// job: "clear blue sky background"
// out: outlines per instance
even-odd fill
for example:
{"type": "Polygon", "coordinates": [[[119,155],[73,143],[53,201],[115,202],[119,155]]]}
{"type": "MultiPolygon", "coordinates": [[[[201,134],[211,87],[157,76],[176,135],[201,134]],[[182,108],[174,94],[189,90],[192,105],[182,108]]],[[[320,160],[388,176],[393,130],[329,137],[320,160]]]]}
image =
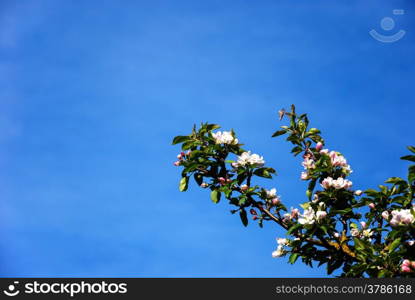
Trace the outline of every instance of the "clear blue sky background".
{"type": "Polygon", "coordinates": [[[264,156],[268,164],[277,169],[279,177],[265,183],[268,188],[275,186],[288,206],[295,206],[304,201],[305,184],[299,180],[300,161],[289,155],[289,144],[269,137],[280,124],[277,120],[277,110],[294,102],[300,111],[308,113],[314,125],[322,130],[329,148],[343,151],[355,171],[352,178],[356,189],[374,187],[390,176],[405,176],[406,164],[397,158],[406,153],[405,145],[415,144],[414,118],[415,66],[415,6],[413,1],[281,1],[10,1],[2,0],[0,7],[0,276],[164,276],[311,277],[324,276],[325,269],[310,269],[299,262],[293,266],[287,264],[285,259],[271,259],[271,253],[276,247],[275,238],[284,233],[270,223],[263,230],[254,224],[244,229],[238,217],[230,214],[227,203],[211,204],[207,191],[191,186],[189,193],[179,193],[177,186],[180,170],[172,166],[179,148],[170,146],[173,135],[189,133],[192,124],[207,121],[222,124],[225,129],[234,128],[246,147],[264,156]],[[368,33],[372,28],[383,34],[392,34],[403,28],[407,32],[402,40],[390,45],[376,41],[368,33]],[[382,31],[380,20],[387,15],[394,18],[397,27],[389,32],[382,31]],[[392,9],[405,9],[405,15],[393,16],[392,9]]]}

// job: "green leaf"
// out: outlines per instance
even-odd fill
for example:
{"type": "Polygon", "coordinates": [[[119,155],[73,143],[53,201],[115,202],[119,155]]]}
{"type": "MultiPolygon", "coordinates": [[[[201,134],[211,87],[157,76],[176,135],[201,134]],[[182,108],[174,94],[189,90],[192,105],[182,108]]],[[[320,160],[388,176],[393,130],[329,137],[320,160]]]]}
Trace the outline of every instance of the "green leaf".
{"type": "Polygon", "coordinates": [[[298,229],[302,227],[303,226],[299,223],[297,223],[293,225],[288,229],[287,234],[291,234],[292,233],[298,229]]]}
{"type": "Polygon", "coordinates": [[[240,212],[240,218],[242,222],[245,227],[248,225],[248,221],[247,214],[245,210],[246,209],[241,209],[240,212]]]}
{"type": "Polygon", "coordinates": [[[289,258],[289,263],[294,264],[298,258],[299,256],[299,254],[297,253],[292,253],[289,258]]]}
{"type": "Polygon", "coordinates": [[[310,202],[306,202],[299,205],[305,210],[307,210],[310,206],[310,202]]]}
{"type": "Polygon", "coordinates": [[[215,124],[207,124],[206,126],[206,130],[209,131],[211,131],[219,128],[222,126],[215,124]]]}
{"type": "Polygon", "coordinates": [[[327,264],[327,274],[329,275],[335,270],[341,267],[344,261],[341,259],[337,260],[329,260],[327,264]]]}
{"type": "Polygon", "coordinates": [[[181,192],[186,191],[188,187],[188,183],[189,177],[187,176],[183,177],[182,178],[180,181],[179,185],[179,189],[181,192]]]}
{"type": "Polygon", "coordinates": [[[408,170],[408,180],[411,184],[414,180],[415,182],[415,165],[413,165],[409,167],[408,170]]]}
{"type": "Polygon", "coordinates": [[[217,203],[219,202],[221,197],[221,193],[217,190],[212,190],[210,196],[213,203],[217,203]]]}
{"type": "Polygon", "coordinates": [[[177,143],[182,143],[189,140],[191,138],[188,136],[177,136],[173,139],[172,144],[172,145],[179,144],[177,143]]]}
{"type": "Polygon", "coordinates": [[[194,174],[194,179],[198,185],[201,185],[203,182],[203,176],[201,174],[197,173],[194,174]]]}
{"type": "Polygon", "coordinates": [[[405,180],[399,177],[390,177],[392,178],[388,178],[385,182],[386,183],[390,183],[395,184],[403,182],[405,182],[405,180]]]}
{"type": "Polygon", "coordinates": [[[303,150],[304,149],[300,146],[294,146],[296,147],[292,148],[291,153],[295,154],[293,155],[296,156],[302,152],[303,150]]]}
{"type": "Polygon", "coordinates": [[[317,179],[312,179],[309,184],[308,187],[308,189],[306,190],[310,191],[310,195],[307,195],[309,199],[311,199],[312,193],[316,185],[317,179]]]}
{"type": "Polygon", "coordinates": [[[415,162],[415,155],[406,155],[408,156],[404,156],[399,159],[406,160],[410,161],[415,162]]]}
{"type": "Polygon", "coordinates": [[[268,178],[272,178],[272,176],[267,169],[268,168],[259,168],[261,169],[256,169],[254,172],[254,174],[260,177],[268,178]]]}
{"type": "Polygon", "coordinates": [[[272,137],[276,137],[282,135],[286,133],[286,130],[279,130],[275,132],[274,133],[272,136],[272,137]]]}
{"type": "Polygon", "coordinates": [[[239,206],[243,206],[246,202],[247,201],[247,197],[245,195],[241,195],[239,198],[238,204],[239,206]]]}
{"type": "Polygon", "coordinates": [[[390,275],[390,271],[386,270],[388,269],[383,269],[381,270],[380,270],[377,276],[379,278],[389,277],[390,275]]]}
{"type": "Polygon", "coordinates": [[[316,128],[312,128],[307,132],[310,134],[318,134],[322,132],[316,128]]]}
{"type": "Polygon", "coordinates": [[[408,146],[408,148],[407,146],[408,150],[412,152],[413,153],[415,153],[415,147],[413,146],[408,146]]]}
{"type": "Polygon", "coordinates": [[[388,247],[389,248],[388,252],[389,254],[393,252],[401,243],[401,238],[398,238],[394,240],[388,247]]]}
{"type": "Polygon", "coordinates": [[[369,189],[365,191],[364,192],[364,193],[371,197],[378,197],[376,196],[380,193],[379,192],[373,189],[369,189]]]}
{"type": "Polygon", "coordinates": [[[356,238],[354,238],[355,249],[356,248],[358,250],[363,250],[365,249],[365,245],[360,239],[356,238]]]}

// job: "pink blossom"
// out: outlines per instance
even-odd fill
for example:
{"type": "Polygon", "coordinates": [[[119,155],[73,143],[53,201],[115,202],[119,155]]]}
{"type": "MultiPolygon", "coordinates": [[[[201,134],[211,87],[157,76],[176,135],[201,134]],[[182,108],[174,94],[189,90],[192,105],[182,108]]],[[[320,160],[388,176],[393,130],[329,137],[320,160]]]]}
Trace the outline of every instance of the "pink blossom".
{"type": "Polygon", "coordinates": [[[321,142],[318,142],[316,145],[316,150],[319,151],[322,149],[323,145],[321,142]]]}
{"type": "Polygon", "coordinates": [[[321,220],[325,218],[327,216],[327,212],[323,211],[317,211],[316,214],[317,219],[321,220]]]}
{"type": "Polygon", "coordinates": [[[366,228],[367,225],[366,222],[362,221],[361,220],[360,224],[362,228],[366,228]]]}
{"type": "Polygon", "coordinates": [[[390,219],[389,218],[389,212],[388,211],[384,211],[383,213],[382,211],[382,218],[384,218],[386,220],[390,219]]]}
{"type": "Polygon", "coordinates": [[[313,169],[315,168],[315,164],[314,160],[307,157],[306,157],[302,163],[302,164],[305,170],[306,169],[313,169]]]}
{"type": "Polygon", "coordinates": [[[300,177],[302,181],[303,180],[308,180],[309,178],[309,176],[307,172],[302,172],[300,177]]]}
{"type": "Polygon", "coordinates": [[[411,264],[411,261],[407,259],[405,259],[402,263],[403,266],[408,266],[408,268],[411,264]]]}
{"type": "Polygon", "coordinates": [[[370,203],[368,206],[372,209],[375,209],[375,204],[374,203],[370,203]]]}
{"type": "Polygon", "coordinates": [[[293,219],[294,218],[298,218],[300,212],[299,211],[297,208],[292,208],[291,211],[291,216],[289,216],[293,219]]]}
{"type": "Polygon", "coordinates": [[[404,273],[408,273],[412,271],[411,270],[410,267],[402,265],[401,267],[401,271],[404,273]]]}
{"type": "Polygon", "coordinates": [[[351,188],[352,184],[352,182],[348,180],[341,177],[335,180],[329,176],[322,181],[321,186],[325,189],[329,189],[327,188],[333,187],[336,189],[347,189],[351,188]]]}
{"type": "Polygon", "coordinates": [[[281,201],[279,197],[276,197],[271,200],[271,201],[273,205],[279,205],[281,201]]]}
{"type": "Polygon", "coordinates": [[[179,166],[181,162],[179,161],[177,161],[173,163],[175,167],[176,166],[179,166]]]}

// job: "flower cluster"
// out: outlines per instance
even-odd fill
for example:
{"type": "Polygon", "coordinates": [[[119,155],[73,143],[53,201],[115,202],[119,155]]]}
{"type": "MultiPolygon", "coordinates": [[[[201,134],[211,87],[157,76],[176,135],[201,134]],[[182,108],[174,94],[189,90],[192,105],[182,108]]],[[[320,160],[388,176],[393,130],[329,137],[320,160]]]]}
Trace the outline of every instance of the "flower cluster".
{"type": "Polygon", "coordinates": [[[415,270],[415,261],[411,261],[407,259],[406,259],[402,262],[401,267],[401,272],[406,273],[414,272],[415,270]]]}
{"type": "Polygon", "coordinates": [[[352,228],[350,231],[350,234],[354,237],[362,238],[366,238],[369,242],[373,239],[370,238],[373,236],[373,231],[370,229],[365,229],[363,228],[360,232],[360,230],[356,228],[352,228]]]}
{"type": "Polygon", "coordinates": [[[277,205],[281,203],[281,201],[280,196],[279,196],[276,194],[277,192],[275,188],[273,188],[269,190],[265,190],[266,198],[268,200],[274,205],[277,205]]]}
{"type": "MultiPolygon", "coordinates": [[[[311,225],[315,223],[315,221],[319,222],[327,217],[327,212],[323,210],[320,210],[316,211],[312,208],[310,207],[306,209],[305,209],[303,213],[304,214],[301,214],[298,220],[299,223],[303,225],[311,225]]],[[[324,209],[325,205],[321,202],[319,205],[321,209],[324,209]]]]}
{"type": "Polygon", "coordinates": [[[184,159],[190,155],[190,151],[185,152],[187,153],[182,152],[177,155],[177,157],[178,161],[174,162],[174,166],[178,166],[182,163],[184,159]]]}
{"type": "Polygon", "coordinates": [[[320,149],[320,154],[324,155],[328,155],[330,159],[331,163],[333,167],[338,167],[342,168],[343,172],[348,175],[353,172],[352,171],[350,165],[348,164],[346,159],[343,155],[338,152],[334,151],[330,151],[327,149],[322,149],[321,151],[320,149]]]}
{"type": "Polygon", "coordinates": [[[352,187],[352,182],[348,180],[341,177],[337,179],[333,179],[332,177],[327,177],[322,181],[321,185],[324,189],[328,189],[332,187],[336,189],[348,189],[352,187]]]}
{"type": "Polygon", "coordinates": [[[308,157],[305,157],[302,163],[302,167],[303,166],[305,170],[313,169],[317,166],[315,166],[315,161],[312,159],[308,157]]]}
{"type": "Polygon", "coordinates": [[[239,141],[233,136],[232,132],[226,131],[220,132],[222,131],[219,131],[215,133],[212,133],[212,137],[215,139],[215,143],[218,144],[222,144],[237,145],[239,141]]]}
{"type": "Polygon", "coordinates": [[[232,164],[233,167],[245,166],[249,165],[250,166],[260,167],[264,165],[266,163],[265,162],[262,156],[260,156],[257,154],[251,154],[251,152],[249,150],[248,152],[244,152],[239,156],[238,157],[237,162],[232,164]]]}
{"type": "MultiPolygon", "coordinates": [[[[410,209],[403,209],[399,210],[393,210],[391,213],[392,218],[389,222],[391,226],[395,227],[401,225],[409,225],[414,223],[415,219],[410,209]]],[[[388,212],[384,211],[382,214],[382,217],[387,220],[388,220],[390,216],[388,212]]]]}
{"type": "Polygon", "coordinates": [[[287,252],[286,248],[285,250],[284,247],[289,245],[289,240],[285,238],[277,238],[277,240],[278,246],[276,250],[272,252],[272,257],[275,258],[280,257],[286,254],[287,252]]]}

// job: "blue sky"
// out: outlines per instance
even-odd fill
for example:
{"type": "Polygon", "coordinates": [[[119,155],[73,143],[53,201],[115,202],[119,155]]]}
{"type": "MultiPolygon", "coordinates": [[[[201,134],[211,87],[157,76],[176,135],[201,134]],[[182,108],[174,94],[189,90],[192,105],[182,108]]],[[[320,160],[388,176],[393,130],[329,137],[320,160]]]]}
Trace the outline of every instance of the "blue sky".
{"type": "Polygon", "coordinates": [[[172,165],[179,148],[170,146],[173,135],[188,133],[195,122],[207,121],[221,124],[224,129],[234,128],[240,140],[251,150],[264,156],[267,164],[278,170],[278,178],[264,183],[266,187],[276,187],[288,207],[304,202],[305,184],[299,180],[300,161],[290,156],[288,143],[269,137],[280,124],[277,120],[277,109],[295,103],[299,111],[308,113],[314,125],[322,130],[328,147],[343,152],[354,169],[352,179],[356,188],[375,187],[389,176],[405,176],[406,164],[397,158],[406,153],[405,145],[415,145],[415,133],[413,129],[415,76],[414,1],[295,1],[144,1],[3,1],[0,5],[0,235],[0,276],[97,276],[180,277],[323,277],[326,270],[306,267],[299,262],[293,266],[287,264],[286,259],[271,259],[271,253],[276,247],[275,239],[284,233],[271,223],[260,229],[255,223],[244,229],[238,217],[230,214],[227,203],[212,204],[206,191],[191,186],[187,193],[180,193],[177,187],[180,171],[172,165]],[[368,35],[371,28],[388,35],[403,29],[407,34],[396,43],[381,43],[368,35]],[[379,26],[383,17],[392,17],[397,25],[387,33],[379,26]],[[392,15],[392,9],[405,9],[405,15],[392,15]]]}

